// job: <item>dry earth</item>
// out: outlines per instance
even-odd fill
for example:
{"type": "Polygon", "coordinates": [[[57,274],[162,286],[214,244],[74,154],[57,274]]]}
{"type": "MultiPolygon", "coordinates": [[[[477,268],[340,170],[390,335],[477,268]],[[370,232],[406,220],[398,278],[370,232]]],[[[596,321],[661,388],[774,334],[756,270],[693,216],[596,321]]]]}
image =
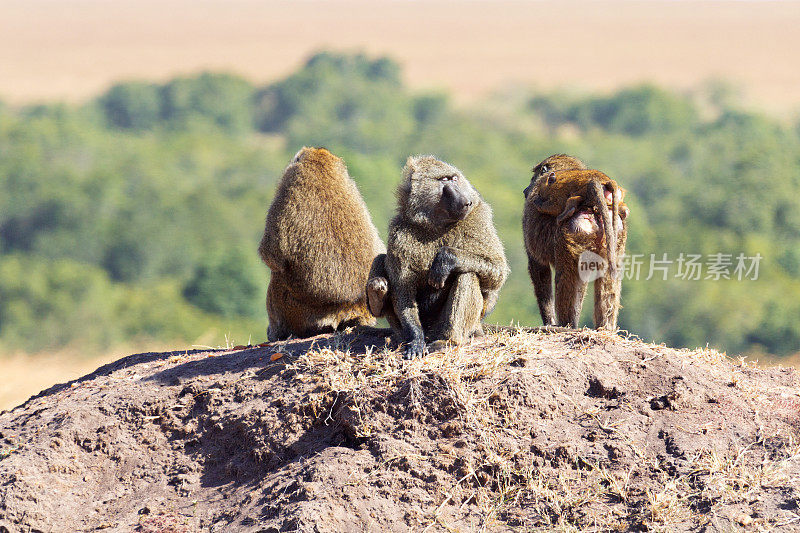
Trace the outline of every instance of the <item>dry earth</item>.
{"type": "Polygon", "coordinates": [[[272,0],[3,0],[0,4],[0,98],[14,102],[90,99],[114,82],[128,78],[164,79],[178,74],[207,69],[234,71],[263,84],[293,72],[311,52],[324,48],[362,50],[372,54],[388,54],[402,62],[408,81],[415,87],[444,87],[462,98],[474,98],[512,81],[543,87],[574,86],[601,92],[644,80],[679,89],[694,87],[710,78],[725,78],[742,85],[748,105],[784,113],[800,107],[800,71],[797,67],[797,52],[800,48],[800,1],[599,0],[595,1],[502,1],[272,0]]]}
{"type": "Polygon", "coordinates": [[[137,531],[150,532],[229,531],[464,531],[556,530],[705,531],[800,529],[800,379],[793,369],[757,369],[709,350],[675,350],[608,333],[586,330],[552,333],[501,330],[464,346],[407,363],[386,346],[385,330],[367,330],[234,350],[147,353],[125,357],[77,380],[48,389],[17,408],[0,413],[0,531],[137,531]]]}

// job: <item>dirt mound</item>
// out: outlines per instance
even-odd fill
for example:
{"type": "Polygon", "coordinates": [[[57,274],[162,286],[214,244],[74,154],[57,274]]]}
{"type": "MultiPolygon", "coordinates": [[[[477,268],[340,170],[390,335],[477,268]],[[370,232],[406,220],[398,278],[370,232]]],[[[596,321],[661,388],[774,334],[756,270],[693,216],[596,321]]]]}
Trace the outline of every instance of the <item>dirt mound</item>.
{"type": "Polygon", "coordinates": [[[755,369],[708,350],[680,351],[596,331],[545,333],[499,331],[464,346],[408,363],[386,347],[385,330],[367,330],[233,351],[149,353],[124,358],[74,382],[54,387],[0,416],[0,531],[85,531],[89,530],[188,531],[409,531],[554,529],[571,530],[708,530],[800,528],[800,380],[793,369],[755,369]]]}

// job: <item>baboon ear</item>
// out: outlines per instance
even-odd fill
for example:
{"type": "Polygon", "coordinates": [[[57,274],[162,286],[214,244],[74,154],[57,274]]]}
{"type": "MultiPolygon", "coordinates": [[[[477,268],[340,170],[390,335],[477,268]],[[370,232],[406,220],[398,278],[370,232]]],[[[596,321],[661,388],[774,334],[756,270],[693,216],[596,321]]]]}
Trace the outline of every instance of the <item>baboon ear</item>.
{"type": "Polygon", "coordinates": [[[301,154],[308,148],[305,146],[303,146],[294,156],[292,159],[292,163],[295,163],[299,161],[301,154]]]}
{"type": "Polygon", "coordinates": [[[404,176],[409,180],[417,169],[418,171],[418,166],[419,156],[409,156],[406,161],[404,169],[404,176]]]}

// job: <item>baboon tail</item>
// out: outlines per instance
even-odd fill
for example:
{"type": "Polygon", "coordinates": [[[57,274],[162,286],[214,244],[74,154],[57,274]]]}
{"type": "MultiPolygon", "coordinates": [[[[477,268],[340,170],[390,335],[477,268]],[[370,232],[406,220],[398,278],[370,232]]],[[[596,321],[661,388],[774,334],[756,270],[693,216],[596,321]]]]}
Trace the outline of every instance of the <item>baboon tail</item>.
{"type": "Polygon", "coordinates": [[[617,194],[613,194],[612,209],[610,209],[606,200],[603,184],[598,179],[593,179],[590,183],[588,192],[592,202],[600,216],[606,241],[606,259],[608,263],[608,268],[607,272],[612,278],[616,278],[617,274],[617,234],[615,214],[618,210],[618,203],[617,194]]]}

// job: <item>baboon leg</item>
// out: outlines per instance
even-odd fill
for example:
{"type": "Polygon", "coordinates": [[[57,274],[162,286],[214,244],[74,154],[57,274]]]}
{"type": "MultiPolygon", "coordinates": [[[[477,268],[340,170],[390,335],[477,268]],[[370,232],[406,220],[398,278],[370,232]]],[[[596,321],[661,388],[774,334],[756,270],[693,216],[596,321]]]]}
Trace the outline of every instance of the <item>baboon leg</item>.
{"type": "Polygon", "coordinates": [[[551,269],[549,265],[543,265],[529,258],[528,265],[529,273],[534,286],[534,289],[543,325],[555,325],[556,323],[553,297],[552,278],[551,269]]]}
{"type": "Polygon", "coordinates": [[[484,299],[480,289],[480,285],[477,275],[473,273],[465,273],[456,275],[451,286],[450,291],[439,318],[432,329],[433,340],[442,340],[460,344],[468,340],[474,334],[480,336],[483,332],[480,322],[484,304],[484,299]]]}
{"type": "Polygon", "coordinates": [[[614,279],[610,276],[606,275],[594,281],[594,312],[593,317],[596,329],[602,328],[614,331],[617,329],[617,320],[620,304],[621,279],[614,279]]]}
{"type": "Polygon", "coordinates": [[[267,332],[269,341],[283,340],[292,335],[299,338],[308,337],[335,331],[342,321],[356,318],[359,314],[363,316],[366,310],[363,302],[350,305],[342,309],[339,305],[311,306],[298,299],[288,287],[284,279],[278,274],[273,273],[267,291],[267,313],[270,320],[267,332]]]}
{"type": "Polygon", "coordinates": [[[559,326],[578,327],[581,309],[586,290],[586,285],[574,270],[557,270],[555,277],[555,302],[556,314],[559,326]]]}
{"type": "Polygon", "coordinates": [[[365,301],[360,301],[338,312],[336,330],[343,330],[350,327],[363,326],[373,326],[376,322],[375,317],[370,314],[366,308],[367,306],[365,301]]]}
{"type": "Polygon", "coordinates": [[[367,305],[372,315],[379,318],[392,311],[392,307],[390,304],[388,275],[386,271],[385,264],[386,254],[380,254],[373,260],[365,290],[366,291],[367,305]]]}
{"type": "Polygon", "coordinates": [[[273,277],[268,286],[266,304],[269,323],[267,330],[268,342],[287,339],[291,334],[287,323],[280,307],[276,305],[272,305],[276,300],[276,292],[280,292],[276,288],[277,282],[273,277]]]}

